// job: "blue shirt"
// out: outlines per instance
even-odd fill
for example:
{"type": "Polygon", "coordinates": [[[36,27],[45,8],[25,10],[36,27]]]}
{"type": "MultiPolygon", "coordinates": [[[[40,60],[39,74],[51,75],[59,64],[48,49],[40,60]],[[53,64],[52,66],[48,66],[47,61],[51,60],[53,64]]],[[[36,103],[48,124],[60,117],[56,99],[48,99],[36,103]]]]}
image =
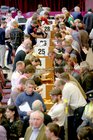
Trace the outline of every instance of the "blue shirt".
{"type": "Polygon", "coordinates": [[[5,29],[4,28],[0,28],[0,45],[5,45],[5,29]]]}
{"type": "Polygon", "coordinates": [[[39,133],[39,129],[35,128],[37,129],[34,128],[31,135],[30,140],[36,140],[39,133]]]}
{"type": "MultiPolygon", "coordinates": [[[[33,92],[31,93],[33,94],[29,95],[25,92],[24,92],[20,94],[17,98],[15,103],[17,107],[18,107],[23,104],[23,103],[28,102],[29,105],[32,109],[32,103],[36,100],[40,100],[43,104],[44,111],[46,111],[46,107],[40,94],[36,93],[37,92],[33,92]]],[[[18,110],[19,114],[22,119],[25,119],[23,118],[27,116],[27,112],[21,111],[19,108],[18,110]]]]}
{"type": "Polygon", "coordinates": [[[38,136],[40,129],[42,128],[43,124],[40,124],[42,125],[38,128],[36,128],[32,127],[32,133],[29,140],[36,140],[38,136]]]}
{"type": "Polygon", "coordinates": [[[77,12],[75,11],[70,14],[73,16],[74,20],[76,19],[80,19],[82,22],[83,18],[81,12],[77,12]]]}

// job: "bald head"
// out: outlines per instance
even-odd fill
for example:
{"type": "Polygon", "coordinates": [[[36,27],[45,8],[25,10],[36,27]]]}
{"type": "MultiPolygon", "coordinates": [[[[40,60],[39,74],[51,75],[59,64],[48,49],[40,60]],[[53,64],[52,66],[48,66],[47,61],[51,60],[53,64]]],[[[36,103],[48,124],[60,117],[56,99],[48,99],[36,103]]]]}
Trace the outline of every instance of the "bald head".
{"type": "Polygon", "coordinates": [[[37,111],[35,110],[44,111],[43,108],[42,102],[39,100],[35,100],[32,104],[32,110],[37,111]]]}
{"type": "Polygon", "coordinates": [[[38,117],[42,119],[43,120],[44,119],[44,115],[41,111],[37,110],[37,111],[32,112],[30,116],[32,119],[37,116],[38,117]]]}
{"type": "Polygon", "coordinates": [[[25,39],[23,42],[23,43],[25,50],[28,50],[33,49],[32,45],[32,41],[28,38],[29,39],[25,39]]]}
{"type": "Polygon", "coordinates": [[[74,11],[79,12],[80,12],[80,8],[81,7],[77,6],[75,8],[74,6],[74,11]]]}

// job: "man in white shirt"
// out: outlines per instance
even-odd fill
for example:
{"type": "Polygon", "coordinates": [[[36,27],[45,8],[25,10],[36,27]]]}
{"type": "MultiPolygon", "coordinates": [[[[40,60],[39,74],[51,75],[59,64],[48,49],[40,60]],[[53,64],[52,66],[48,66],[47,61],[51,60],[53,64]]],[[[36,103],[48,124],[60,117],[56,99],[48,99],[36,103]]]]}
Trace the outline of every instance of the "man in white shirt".
{"type": "Polygon", "coordinates": [[[69,131],[68,135],[70,136],[70,139],[76,139],[76,130],[78,126],[79,126],[81,122],[81,118],[84,110],[85,105],[87,104],[86,100],[86,96],[83,90],[79,84],[78,84],[77,80],[73,79],[73,78],[69,73],[65,72],[61,74],[60,75],[57,79],[54,84],[55,88],[60,88],[62,92],[62,98],[64,102],[65,100],[66,104],[66,109],[68,117],[68,133],[69,131]]]}
{"type": "Polygon", "coordinates": [[[87,103],[79,88],[78,87],[75,82],[68,80],[70,81],[67,81],[63,79],[57,79],[54,84],[55,84],[55,85],[56,88],[60,88],[62,91],[62,96],[63,100],[66,100],[68,104],[68,107],[73,111],[78,108],[83,107],[87,104],[87,103]]]}
{"type": "Polygon", "coordinates": [[[21,50],[25,51],[26,46],[28,46],[32,44],[31,40],[29,39],[31,38],[26,38],[28,39],[24,39],[24,40],[21,44],[17,49],[15,54],[16,54],[21,50]]]}
{"type": "Polygon", "coordinates": [[[85,106],[87,103],[79,88],[75,82],[68,80],[64,79],[60,79],[56,81],[55,80],[55,85],[56,87],[61,89],[62,91],[62,95],[63,101],[64,99],[67,103],[68,113],[69,118],[73,117],[73,121],[70,122],[70,125],[72,125],[71,131],[72,129],[73,133],[74,134],[75,134],[73,137],[76,137],[76,131],[77,127],[79,126],[82,121],[82,119],[81,119],[85,106]]]}
{"type": "Polygon", "coordinates": [[[66,117],[66,113],[65,106],[66,108],[65,104],[62,99],[62,93],[61,89],[57,88],[55,88],[50,92],[51,98],[51,99],[54,104],[50,110],[49,109],[48,115],[50,115],[53,121],[54,122],[59,125],[60,129],[60,132],[59,137],[63,139],[64,137],[64,125],[66,117]]]}
{"type": "Polygon", "coordinates": [[[23,71],[25,67],[25,65],[23,61],[18,61],[16,64],[16,70],[12,73],[11,82],[12,88],[11,88],[13,92],[13,89],[17,86],[19,81],[19,77],[21,76],[23,71]]]}
{"type": "Polygon", "coordinates": [[[21,11],[19,10],[17,13],[16,17],[15,15],[15,19],[18,23],[18,19],[20,18],[24,18],[24,16],[23,16],[21,11]]]}

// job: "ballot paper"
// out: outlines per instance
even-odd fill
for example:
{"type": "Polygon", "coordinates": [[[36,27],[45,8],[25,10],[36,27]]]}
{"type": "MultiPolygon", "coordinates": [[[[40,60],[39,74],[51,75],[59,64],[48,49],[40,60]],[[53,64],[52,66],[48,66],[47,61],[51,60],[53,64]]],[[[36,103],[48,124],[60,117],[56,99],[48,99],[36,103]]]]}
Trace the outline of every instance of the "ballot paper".
{"type": "Polygon", "coordinates": [[[25,111],[26,112],[31,111],[31,109],[28,103],[29,102],[25,102],[19,106],[19,108],[21,111],[25,111]]]}

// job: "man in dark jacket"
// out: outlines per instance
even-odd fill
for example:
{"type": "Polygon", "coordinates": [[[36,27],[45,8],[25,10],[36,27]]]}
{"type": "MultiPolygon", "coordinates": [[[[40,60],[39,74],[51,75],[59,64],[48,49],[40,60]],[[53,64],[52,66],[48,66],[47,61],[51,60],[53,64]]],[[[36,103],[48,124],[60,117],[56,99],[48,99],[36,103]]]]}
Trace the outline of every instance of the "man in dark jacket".
{"type": "Polygon", "coordinates": [[[23,40],[23,34],[22,30],[18,28],[18,23],[15,21],[13,21],[11,25],[13,28],[14,29],[11,29],[10,33],[10,37],[11,43],[13,47],[14,50],[17,51],[15,50],[19,47],[23,40]]]}

